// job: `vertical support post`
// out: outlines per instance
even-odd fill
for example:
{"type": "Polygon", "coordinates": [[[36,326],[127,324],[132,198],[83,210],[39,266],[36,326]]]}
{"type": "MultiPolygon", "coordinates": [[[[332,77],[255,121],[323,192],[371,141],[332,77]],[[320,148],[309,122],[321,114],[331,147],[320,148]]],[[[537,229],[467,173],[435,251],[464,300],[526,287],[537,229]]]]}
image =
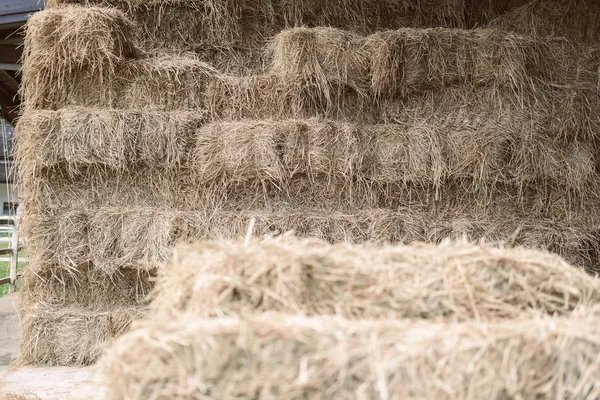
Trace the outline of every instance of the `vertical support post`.
{"type": "Polygon", "coordinates": [[[11,240],[11,248],[12,250],[10,262],[10,274],[9,293],[12,293],[16,291],[17,268],[18,266],[18,245],[19,229],[18,229],[20,214],[20,207],[17,207],[16,215],[14,220],[12,237],[11,240]]]}

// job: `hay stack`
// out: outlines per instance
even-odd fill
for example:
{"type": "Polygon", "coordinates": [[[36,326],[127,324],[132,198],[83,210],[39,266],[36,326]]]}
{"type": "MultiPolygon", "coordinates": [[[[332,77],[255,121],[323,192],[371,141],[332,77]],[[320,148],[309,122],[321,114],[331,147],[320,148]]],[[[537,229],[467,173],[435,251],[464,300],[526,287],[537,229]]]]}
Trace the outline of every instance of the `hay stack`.
{"type": "Polygon", "coordinates": [[[600,16],[600,3],[594,0],[533,0],[516,9],[491,21],[490,26],[496,28],[537,36],[554,36],[565,37],[571,40],[597,45],[600,41],[600,27],[598,23],[600,16]]]}
{"type": "Polygon", "coordinates": [[[23,71],[24,113],[19,124],[17,153],[24,209],[23,228],[29,240],[31,265],[24,286],[23,316],[26,326],[23,363],[52,363],[50,354],[64,352],[58,363],[88,363],[100,352],[79,353],[123,331],[103,322],[87,337],[72,336],[63,350],[39,329],[57,332],[73,324],[73,332],[81,332],[72,315],[111,315],[127,309],[126,317],[143,313],[155,266],[165,261],[176,242],[203,239],[233,239],[244,235],[253,217],[256,236],[290,231],[332,242],[384,242],[439,241],[449,236],[553,250],[590,271],[598,270],[598,138],[600,114],[597,74],[600,58],[598,50],[562,39],[531,37],[485,29],[466,29],[464,1],[387,1],[341,0],[327,3],[266,1],[236,2],[147,2],[103,1],[58,2],[29,20],[23,71]],[[204,54],[185,53],[199,45],[228,62],[228,67],[218,70],[204,54]],[[50,304],[58,315],[44,322],[43,309],[50,304]]]}
{"type": "Polygon", "coordinates": [[[143,399],[148,398],[175,399],[274,398],[280,399],[381,398],[421,399],[425,398],[484,399],[509,397],[524,398],[562,398],[585,399],[598,397],[600,386],[598,316],[590,313],[577,317],[531,319],[485,323],[472,322],[457,324],[387,320],[379,322],[346,320],[330,317],[307,317],[264,314],[256,317],[203,320],[186,318],[148,322],[146,326],[119,339],[108,358],[107,386],[110,399],[143,399]]]}

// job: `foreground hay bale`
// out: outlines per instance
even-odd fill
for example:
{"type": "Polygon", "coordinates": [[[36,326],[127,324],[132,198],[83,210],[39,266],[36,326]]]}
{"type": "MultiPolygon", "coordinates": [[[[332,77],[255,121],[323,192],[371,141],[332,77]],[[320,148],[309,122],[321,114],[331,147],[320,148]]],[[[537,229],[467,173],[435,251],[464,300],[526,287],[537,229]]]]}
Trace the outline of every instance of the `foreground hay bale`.
{"type": "Polygon", "coordinates": [[[449,321],[487,320],[492,321],[498,318],[517,318],[529,314],[569,315],[578,307],[588,308],[600,300],[600,281],[572,267],[556,255],[520,248],[509,250],[465,244],[423,245],[384,247],[373,245],[352,246],[343,244],[332,245],[316,240],[285,238],[251,243],[208,242],[178,247],[170,265],[160,268],[152,304],[153,317],[162,320],[184,313],[201,317],[234,316],[249,315],[256,312],[273,311],[305,315],[337,315],[347,318],[406,318],[443,319],[449,321]]]}
{"type": "Polygon", "coordinates": [[[350,321],[328,317],[311,318],[268,314],[244,319],[219,319],[205,320],[186,317],[174,320],[159,320],[146,323],[133,332],[119,339],[104,362],[108,366],[106,380],[110,399],[200,399],[249,398],[253,397],[286,399],[373,398],[468,398],[485,399],[505,397],[536,398],[594,398],[600,395],[600,370],[596,359],[600,349],[600,337],[597,331],[598,317],[593,314],[564,318],[549,318],[457,324],[399,321],[350,321]]]}

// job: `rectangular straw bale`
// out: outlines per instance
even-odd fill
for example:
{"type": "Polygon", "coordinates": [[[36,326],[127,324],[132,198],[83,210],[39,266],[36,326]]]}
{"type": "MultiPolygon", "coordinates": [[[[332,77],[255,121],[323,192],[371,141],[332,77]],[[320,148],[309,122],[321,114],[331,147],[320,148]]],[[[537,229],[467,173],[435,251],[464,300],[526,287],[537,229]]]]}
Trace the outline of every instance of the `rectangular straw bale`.
{"type": "Polygon", "coordinates": [[[213,118],[219,120],[244,119],[268,119],[321,117],[348,120],[375,121],[379,119],[379,104],[370,99],[350,91],[331,91],[325,86],[309,86],[293,81],[271,71],[264,74],[247,76],[230,76],[222,75],[211,81],[207,95],[210,112],[213,118]]]}
{"type": "Polygon", "coordinates": [[[131,25],[123,13],[115,9],[75,7],[67,7],[59,9],[51,9],[36,13],[29,19],[26,28],[25,48],[23,60],[23,92],[26,98],[36,98],[50,92],[64,92],[62,85],[66,85],[72,80],[93,76],[96,83],[106,85],[113,81],[113,76],[123,61],[135,57],[136,52],[131,42],[131,25]]]}
{"type": "Polygon", "coordinates": [[[20,300],[23,308],[43,304],[56,309],[74,306],[101,309],[107,309],[115,307],[143,306],[147,304],[147,297],[154,285],[155,271],[146,271],[122,268],[109,275],[89,264],[72,265],[68,269],[56,264],[50,259],[45,259],[34,255],[29,257],[28,265],[23,277],[23,284],[20,300]]]}
{"type": "MultiPolygon", "coordinates": [[[[29,20],[26,29],[26,55],[34,57],[35,61],[42,63],[46,59],[46,63],[59,62],[63,63],[68,62],[67,69],[89,67],[99,72],[117,62],[135,57],[136,53],[131,41],[131,25],[124,13],[112,8],[84,7],[73,6],[56,9],[49,9],[33,14],[29,20]]],[[[49,69],[56,66],[52,64],[35,64],[36,67],[44,66],[49,69]]]]}
{"type": "Polygon", "coordinates": [[[93,69],[76,71],[63,71],[65,77],[64,81],[60,81],[54,76],[36,76],[41,67],[33,63],[23,71],[26,109],[44,109],[57,110],[67,107],[77,107],[127,109],[161,109],[165,111],[177,111],[183,109],[197,109],[202,110],[206,108],[206,93],[210,82],[218,73],[213,67],[201,61],[195,56],[189,54],[179,57],[160,55],[162,56],[125,60],[121,60],[118,66],[118,71],[103,77],[93,69]]]}
{"type": "Polygon", "coordinates": [[[140,307],[117,308],[103,309],[76,307],[55,308],[40,304],[22,309],[21,314],[22,337],[20,347],[19,365],[79,366],[92,364],[103,354],[105,349],[115,337],[119,336],[128,331],[131,323],[135,319],[142,319],[145,315],[145,309],[140,307]]]}
{"type": "Polygon", "coordinates": [[[536,36],[554,36],[565,37],[571,40],[596,45],[600,43],[600,27],[597,22],[600,18],[600,3],[594,0],[532,0],[526,4],[494,19],[487,25],[491,27],[536,36]]]}
{"type": "Polygon", "coordinates": [[[557,85],[573,85],[577,87],[597,88],[598,82],[597,70],[600,65],[600,51],[591,51],[559,38],[531,38],[490,29],[458,30],[436,28],[432,29],[404,29],[383,32],[367,37],[363,52],[370,61],[371,90],[377,94],[391,96],[448,86],[466,82],[511,88],[518,95],[535,89],[531,79],[538,79],[545,83],[557,85]]]}
{"type": "Polygon", "coordinates": [[[307,315],[335,315],[353,319],[417,318],[462,321],[520,317],[531,312],[553,315],[568,315],[577,307],[588,307],[600,300],[600,281],[569,265],[557,255],[521,248],[501,249],[464,243],[433,245],[392,246],[335,244],[331,245],[315,239],[301,239],[285,236],[250,243],[234,242],[204,242],[177,247],[170,264],[160,267],[151,307],[153,318],[175,318],[181,313],[201,317],[238,317],[268,311],[307,315]]]}
{"type": "Polygon", "coordinates": [[[19,119],[19,139],[16,150],[21,174],[34,173],[36,170],[66,166],[70,174],[77,174],[81,166],[101,165],[107,168],[123,171],[146,164],[161,168],[178,169],[186,163],[189,156],[188,149],[194,142],[196,131],[203,122],[204,116],[201,110],[194,112],[179,111],[165,112],[156,110],[148,111],[82,108],[69,108],[56,111],[44,110],[30,110],[19,119]],[[26,172],[27,168],[33,168],[33,172],[26,172]]]}
{"type": "Polygon", "coordinates": [[[392,29],[400,26],[413,27],[431,27],[435,26],[464,27],[464,0],[416,0],[405,1],[383,0],[337,0],[324,2],[304,1],[289,2],[280,0],[233,2],[223,2],[207,0],[181,1],[172,1],[72,0],[52,0],[48,7],[57,7],[63,4],[73,4],[114,6],[124,11],[136,24],[137,41],[145,48],[169,48],[188,50],[200,47],[219,48],[226,52],[228,48],[253,48],[262,47],[267,39],[284,29],[299,26],[328,26],[354,31],[361,34],[370,34],[382,29],[392,29]]]}
{"type": "Polygon", "coordinates": [[[379,322],[346,320],[330,317],[307,317],[269,314],[239,319],[198,319],[158,320],[147,323],[118,340],[103,361],[109,399],[201,399],[250,398],[287,399],[422,399],[557,398],[588,399],[600,396],[600,367],[598,363],[600,344],[597,312],[565,318],[526,319],[483,323],[473,322],[458,324],[387,320],[379,322]]]}
{"type": "Polygon", "coordinates": [[[283,31],[275,36],[269,46],[272,56],[271,72],[283,76],[286,80],[310,87],[315,86],[327,99],[331,97],[330,90],[342,90],[347,86],[353,89],[360,94],[368,96],[369,86],[369,65],[367,57],[361,53],[361,49],[364,45],[365,38],[351,32],[330,28],[308,28],[302,27],[283,31]]]}
{"type": "Polygon", "coordinates": [[[381,102],[379,119],[388,123],[395,122],[406,123],[412,121],[431,121],[432,125],[444,124],[469,125],[487,122],[498,125],[500,129],[516,129],[523,137],[545,136],[562,145],[567,145],[574,141],[598,142],[600,127],[600,96],[598,90],[557,87],[538,85],[533,93],[525,93],[517,98],[511,91],[500,88],[488,87],[479,87],[472,85],[463,85],[439,90],[425,91],[413,95],[408,98],[381,102]]]}
{"type": "Polygon", "coordinates": [[[246,236],[251,219],[255,219],[254,234],[259,237],[293,231],[301,237],[316,237],[333,243],[342,242],[360,243],[367,242],[408,242],[421,241],[438,243],[447,238],[460,238],[464,236],[468,239],[545,249],[561,254],[569,261],[592,270],[598,268],[598,213],[591,215],[582,212],[578,218],[561,219],[535,214],[529,209],[519,212],[512,205],[484,208],[458,202],[454,205],[401,207],[393,209],[370,209],[366,208],[342,209],[313,208],[277,203],[270,208],[208,208],[203,211],[192,211],[143,207],[106,207],[84,213],[67,209],[54,216],[31,216],[26,230],[33,254],[31,258],[71,271],[85,264],[106,274],[114,274],[124,268],[146,271],[167,260],[174,245],[181,241],[235,239],[246,236]],[[74,215],[83,217],[75,221],[74,215]],[[51,235],[53,229],[60,234],[51,235]]]}

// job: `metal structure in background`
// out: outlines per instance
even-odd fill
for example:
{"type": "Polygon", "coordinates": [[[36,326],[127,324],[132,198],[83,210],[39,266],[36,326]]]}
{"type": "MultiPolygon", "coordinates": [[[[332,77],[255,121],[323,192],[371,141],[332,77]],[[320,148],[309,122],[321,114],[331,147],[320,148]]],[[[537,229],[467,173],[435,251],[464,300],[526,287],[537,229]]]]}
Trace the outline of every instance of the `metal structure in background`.
{"type": "MultiPolygon", "coordinates": [[[[0,120],[0,145],[1,149],[0,156],[0,185],[4,183],[8,199],[8,204],[12,207],[17,206],[9,211],[9,215],[0,215],[0,232],[10,234],[10,239],[0,240],[0,244],[10,242],[10,246],[6,249],[0,249],[0,259],[4,256],[9,256],[9,277],[0,277],[0,285],[9,284],[9,293],[15,292],[16,286],[16,282],[18,278],[18,261],[20,248],[19,243],[18,219],[20,215],[20,211],[16,195],[13,190],[12,167],[12,144],[14,133],[13,127],[3,120],[0,120]]],[[[1,213],[4,214],[4,209],[1,213]]]]}
{"type": "MultiPolygon", "coordinates": [[[[23,249],[19,245],[19,235],[18,224],[19,212],[17,208],[17,215],[15,216],[0,218],[2,222],[2,232],[11,233],[10,246],[5,249],[0,249],[0,257],[4,255],[9,257],[9,276],[0,278],[0,286],[7,284],[9,285],[9,293],[13,293],[16,289],[16,285],[17,279],[21,276],[18,272],[19,256],[19,252],[23,249]]],[[[0,243],[5,243],[9,240],[2,240],[0,243]]]]}
{"type": "Polygon", "coordinates": [[[0,242],[10,242],[10,247],[6,249],[0,249],[0,260],[9,257],[9,277],[0,277],[0,285],[9,284],[9,291],[13,292],[16,287],[16,281],[18,277],[18,267],[19,239],[18,221],[19,209],[17,205],[17,197],[13,190],[12,157],[12,144],[14,132],[12,126],[18,117],[20,104],[19,91],[21,80],[20,73],[23,41],[22,28],[32,14],[44,8],[44,0],[0,0],[0,128],[0,185],[6,185],[7,202],[2,205],[0,220],[0,232],[10,234],[10,238],[4,237],[0,242]],[[5,204],[8,204],[8,215],[3,215],[7,212],[5,204]]]}

